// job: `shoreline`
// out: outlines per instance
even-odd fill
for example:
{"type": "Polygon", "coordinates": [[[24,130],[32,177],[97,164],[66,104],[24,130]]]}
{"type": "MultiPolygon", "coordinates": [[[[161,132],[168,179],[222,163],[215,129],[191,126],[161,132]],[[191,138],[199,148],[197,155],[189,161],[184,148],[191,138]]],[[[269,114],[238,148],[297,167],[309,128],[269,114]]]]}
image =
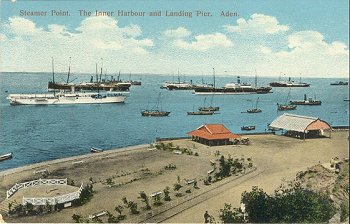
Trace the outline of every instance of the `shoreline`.
{"type": "Polygon", "coordinates": [[[39,168],[43,168],[43,167],[63,163],[72,161],[97,157],[103,155],[107,156],[108,155],[117,153],[122,152],[137,150],[144,149],[150,146],[148,145],[150,144],[140,144],[142,145],[137,145],[118,148],[111,149],[98,153],[92,153],[68,157],[59,159],[49,160],[37,163],[31,164],[26,165],[2,171],[0,171],[0,178],[2,178],[9,175],[21,172],[39,168]]]}

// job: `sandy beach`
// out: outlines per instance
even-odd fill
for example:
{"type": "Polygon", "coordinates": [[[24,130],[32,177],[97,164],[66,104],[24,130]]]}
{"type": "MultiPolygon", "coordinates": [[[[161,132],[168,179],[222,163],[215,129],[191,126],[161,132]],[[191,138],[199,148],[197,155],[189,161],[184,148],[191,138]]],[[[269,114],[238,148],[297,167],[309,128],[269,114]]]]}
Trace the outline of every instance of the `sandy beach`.
{"type": "MultiPolygon", "coordinates": [[[[163,213],[162,222],[203,222],[203,215],[206,210],[218,220],[218,210],[223,207],[224,203],[231,203],[235,208],[239,206],[241,193],[246,190],[250,190],[252,186],[259,186],[270,194],[281,184],[293,179],[297,172],[320,163],[328,163],[332,157],[345,158],[349,157],[348,131],[334,131],[331,138],[309,139],[305,141],[288,137],[272,135],[249,135],[251,145],[210,147],[185,139],[171,141],[173,145],[189,149],[198,156],[183,154],[176,154],[169,151],[157,150],[147,145],[143,145],[106,151],[101,153],[90,154],[41,163],[0,172],[0,198],[2,209],[7,208],[6,191],[16,183],[42,178],[40,173],[35,175],[35,171],[47,169],[48,173],[47,178],[67,178],[78,187],[82,183],[87,184],[92,180],[95,192],[92,200],[83,206],[66,208],[58,212],[44,215],[15,218],[2,213],[5,222],[73,222],[72,215],[77,214],[85,217],[102,210],[106,210],[116,215],[115,206],[122,205],[122,196],[136,202],[140,211],[139,218],[128,214],[128,210],[124,209],[123,214],[127,215],[125,222],[143,221],[146,211],[141,210],[144,204],[139,197],[139,192],[143,191],[148,195],[154,192],[163,191],[164,187],[170,186],[170,195],[174,203],[177,199],[174,194],[173,186],[180,178],[180,183],[184,186],[180,191],[191,190],[192,194],[202,192],[200,196],[196,197],[197,202],[171,213],[172,209],[163,213]],[[210,186],[204,186],[203,181],[207,176],[207,172],[212,169],[211,162],[219,159],[217,152],[226,157],[239,158],[251,158],[256,169],[250,173],[241,177],[229,177],[210,186]],[[198,183],[198,190],[186,184],[185,180],[197,179],[198,183]],[[169,164],[176,165],[176,169],[165,169],[169,164]],[[107,184],[107,179],[111,180],[112,184],[107,184]]],[[[152,205],[152,209],[159,209],[163,206],[171,207],[167,203],[158,207],[152,205]]],[[[193,200],[189,194],[188,199],[193,200]]]]}

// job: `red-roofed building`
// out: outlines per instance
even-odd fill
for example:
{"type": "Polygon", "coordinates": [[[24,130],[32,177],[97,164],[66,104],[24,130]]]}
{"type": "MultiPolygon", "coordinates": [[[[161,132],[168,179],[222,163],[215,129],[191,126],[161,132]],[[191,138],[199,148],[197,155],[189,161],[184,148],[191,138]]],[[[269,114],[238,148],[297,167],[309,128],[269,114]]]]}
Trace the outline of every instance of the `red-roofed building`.
{"type": "Polygon", "coordinates": [[[186,133],[192,137],[192,140],[197,142],[211,146],[222,145],[228,145],[233,144],[234,140],[241,137],[238,135],[234,134],[227,129],[223,124],[206,124],[201,126],[195,130],[193,130],[193,131],[186,133]]]}

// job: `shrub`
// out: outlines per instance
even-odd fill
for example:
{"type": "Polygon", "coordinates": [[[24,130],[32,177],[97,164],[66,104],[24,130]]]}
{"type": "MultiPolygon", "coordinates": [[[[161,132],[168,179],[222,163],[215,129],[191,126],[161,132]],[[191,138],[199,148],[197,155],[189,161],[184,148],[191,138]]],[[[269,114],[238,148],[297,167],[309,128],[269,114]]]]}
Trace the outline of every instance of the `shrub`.
{"type": "Polygon", "coordinates": [[[164,200],[167,201],[171,201],[171,198],[169,194],[170,194],[170,190],[169,192],[170,188],[168,186],[164,189],[163,193],[164,191],[164,200]]]}
{"type": "Polygon", "coordinates": [[[182,188],[182,185],[178,183],[175,183],[174,186],[174,190],[177,191],[182,188]]]}
{"type": "Polygon", "coordinates": [[[159,194],[157,196],[156,194],[153,198],[153,205],[158,206],[162,205],[161,198],[159,194]]]}
{"type": "Polygon", "coordinates": [[[83,221],[82,217],[80,215],[74,214],[73,213],[72,218],[75,223],[82,223],[83,221]]]}
{"type": "Polygon", "coordinates": [[[151,206],[149,204],[149,200],[145,192],[143,191],[139,193],[140,195],[140,197],[145,204],[145,210],[150,210],[151,208],[151,206]]]}
{"type": "Polygon", "coordinates": [[[302,188],[297,184],[294,188],[290,189],[282,190],[282,192],[275,192],[275,195],[267,195],[262,189],[258,189],[258,187],[253,187],[252,192],[243,192],[241,201],[245,204],[246,211],[248,214],[249,222],[262,222],[266,223],[271,222],[285,222],[289,223],[296,222],[313,222],[311,223],[327,222],[335,213],[335,209],[328,197],[324,195],[308,190],[302,188]]]}
{"type": "Polygon", "coordinates": [[[348,201],[346,202],[343,201],[340,206],[340,222],[344,222],[349,216],[349,203],[348,201]]]}
{"type": "Polygon", "coordinates": [[[243,212],[239,209],[235,208],[232,209],[232,207],[230,204],[226,204],[225,202],[224,208],[219,210],[219,217],[223,222],[224,223],[244,223],[244,216],[243,212]]]}

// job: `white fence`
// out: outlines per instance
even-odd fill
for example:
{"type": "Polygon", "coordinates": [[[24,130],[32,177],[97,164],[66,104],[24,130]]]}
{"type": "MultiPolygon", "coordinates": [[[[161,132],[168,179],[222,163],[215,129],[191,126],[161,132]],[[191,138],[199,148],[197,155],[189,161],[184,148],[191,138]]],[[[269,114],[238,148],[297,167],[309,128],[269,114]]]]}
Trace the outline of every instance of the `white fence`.
{"type": "Polygon", "coordinates": [[[22,183],[19,184],[17,183],[10,189],[7,191],[7,198],[11,197],[14,193],[23,188],[27,188],[39,185],[67,185],[67,179],[37,179],[39,180],[35,180],[22,183]]]}
{"type": "Polygon", "coordinates": [[[60,204],[72,201],[79,198],[81,193],[83,189],[83,185],[82,183],[78,191],[71,193],[59,196],[53,197],[47,197],[29,198],[23,197],[22,204],[23,205],[27,205],[25,204],[29,203],[33,205],[48,205],[46,204],[53,205],[60,204]]]}

